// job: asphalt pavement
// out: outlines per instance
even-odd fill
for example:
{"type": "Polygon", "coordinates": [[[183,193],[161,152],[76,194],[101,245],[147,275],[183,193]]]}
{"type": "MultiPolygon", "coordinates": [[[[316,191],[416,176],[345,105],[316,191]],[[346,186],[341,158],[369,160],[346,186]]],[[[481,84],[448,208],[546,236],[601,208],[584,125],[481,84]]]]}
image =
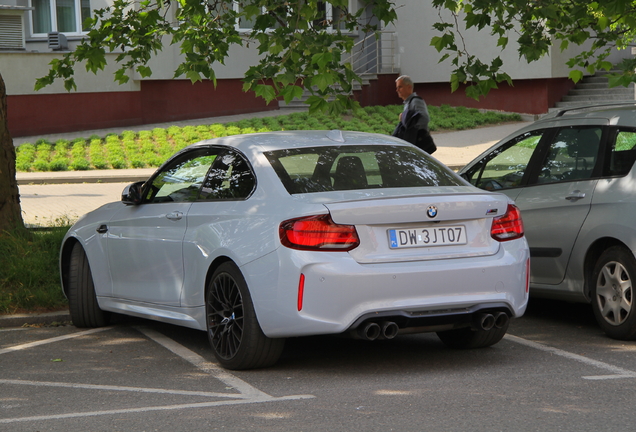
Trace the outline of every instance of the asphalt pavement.
{"type": "MultiPolygon", "coordinates": [[[[122,170],[102,170],[35,173],[18,173],[17,177],[19,188],[24,222],[29,226],[49,226],[53,224],[63,224],[74,221],[82,215],[97,208],[106,203],[119,200],[123,189],[129,183],[148,178],[155,169],[124,169],[122,170]]],[[[453,169],[459,169],[504,137],[531,122],[522,121],[469,130],[449,132],[432,133],[438,149],[433,156],[453,169]]],[[[253,117],[264,117],[288,114],[291,110],[276,110],[246,114],[131,127],[127,130],[151,130],[156,127],[166,128],[173,125],[181,126],[231,122],[253,117]]],[[[41,137],[53,142],[59,139],[70,139],[95,135],[104,136],[110,133],[121,133],[121,128],[84,131],[50,135],[14,138],[14,145],[30,142],[34,143],[41,137]]],[[[14,317],[0,316],[0,327],[20,325],[28,320],[33,323],[35,318],[30,315],[22,317],[14,317]]],[[[53,315],[42,319],[46,322],[64,319],[64,316],[53,315]]]]}

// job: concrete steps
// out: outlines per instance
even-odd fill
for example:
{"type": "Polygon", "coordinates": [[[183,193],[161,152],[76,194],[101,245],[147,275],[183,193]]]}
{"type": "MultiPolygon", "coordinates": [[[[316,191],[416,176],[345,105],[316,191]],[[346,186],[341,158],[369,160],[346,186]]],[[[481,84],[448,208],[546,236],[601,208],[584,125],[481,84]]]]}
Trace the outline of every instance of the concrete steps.
{"type": "Polygon", "coordinates": [[[627,87],[619,87],[609,88],[609,80],[607,75],[617,71],[599,72],[592,76],[584,77],[561,101],[556,103],[555,107],[549,110],[553,111],[564,108],[601,104],[607,104],[625,102],[636,102],[634,83],[627,87]]]}

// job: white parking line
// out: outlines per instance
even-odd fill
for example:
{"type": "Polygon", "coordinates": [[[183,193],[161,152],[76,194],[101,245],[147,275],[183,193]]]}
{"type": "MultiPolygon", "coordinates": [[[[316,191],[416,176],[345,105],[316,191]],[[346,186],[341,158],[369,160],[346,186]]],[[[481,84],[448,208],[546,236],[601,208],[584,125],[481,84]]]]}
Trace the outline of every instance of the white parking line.
{"type": "MultiPolygon", "coordinates": [[[[278,397],[271,396],[261,391],[209,361],[160,333],[146,327],[134,327],[149,338],[213,377],[240,393],[218,393],[150,388],[128,387],[84,384],[0,379],[0,384],[9,385],[20,385],[82,389],[165,394],[225,398],[226,400],[186,404],[144,407],[112,410],[84,412],[0,419],[0,424],[7,424],[21,422],[54,420],[108,415],[205,408],[220,406],[259,403],[292,400],[310,399],[316,397],[312,395],[297,395],[278,397]]],[[[67,335],[15,346],[0,350],[0,354],[25,349],[36,346],[51,343],[110,329],[114,327],[106,327],[74,333],[67,335]]]]}
{"type": "Polygon", "coordinates": [[[112,329],[114,327],[103,327],[74,333],[67,335],[24,344],[18,345],[3,349],[0,349],[0,355],[37,346],[47,344],[78,337],[86,335],[104,331],[112,329]]]}
{"type": "Polygon", "coordinates": [[[636,378],[636,372],[628,370],[572,353],[525,339],[513,335],[507,334],[505,338],[514,342],[536,349],[554,354],[592,366],[598,368],[614,373],[611,375],[584,376],[583,375],[582,379],[595,380],[632,378],[636,378]]]}
{"type": "Polygon", "coordinates": [[[232,375],[217,365],[208,361],[204,358],[162,334],[146,327],[136,327],[138,330],[151,339],[198,368],[208,373],[217,379],[240,392],[244,396],[252,398],[270,398],[272,397],[253,387],[247,383],[232,375]]]}
{"type": "Polygon", "coordinates": [[[8,328],[4,329],[0,328],[0,333],[4,332],[15,331],[20,331],[29,330],[29,328],[25,327],[20,327],[18,328],[8,328]]]}
{"type": "Polygon", "coordinates": [[[0,379],[0,384],[21,385],[29,386],[50,387],[70,388],[79,389],[132,392],[166,394],[174,395],[195,396],[229,398],[247,398],[244,395],[232,393],[220,393],[210,392],[192,391],[176,390],[152,388],[128,387],[122,386],[102,385],[80,384],[72,383],[50,382],[20,380],[0,379]]]}
{"type": "Polygon", "coordinates": [[[180,410],[185,409],[203,408],[220,406],[259,403],[286,400],[294,400],[312,398],[314,396],[289,396],[287,397],[279,397],[275,398],[271,397],[264,399],[232,400],[174,405],[145,407],[115,410],[74,413],[16,418],[0,419],[0,424],[6,424],[20,422],[53,420],[73,418],[88,417],[105,415],[124,414],[145,412],[158,411],[180,410]]]}

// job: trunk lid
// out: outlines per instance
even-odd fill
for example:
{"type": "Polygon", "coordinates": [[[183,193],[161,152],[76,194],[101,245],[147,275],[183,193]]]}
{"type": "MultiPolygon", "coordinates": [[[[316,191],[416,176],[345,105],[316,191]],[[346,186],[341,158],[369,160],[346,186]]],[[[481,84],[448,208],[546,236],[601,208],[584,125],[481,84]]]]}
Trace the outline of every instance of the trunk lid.
{"type": "Polygon", "coordinates": [[[349,252],[358,263],[382,263],[455,258],[494,255],[499,249],[500,243],[492,238],[490,234],[493,218],[506,214],[509,199],[506,195],[483,192],[468,192],[470,193],[434,194],[423,194],[415,196],[387,197],[325,203],[334,222],[340,224],[355,225],[360,239],[360,246],[349,252]]]}

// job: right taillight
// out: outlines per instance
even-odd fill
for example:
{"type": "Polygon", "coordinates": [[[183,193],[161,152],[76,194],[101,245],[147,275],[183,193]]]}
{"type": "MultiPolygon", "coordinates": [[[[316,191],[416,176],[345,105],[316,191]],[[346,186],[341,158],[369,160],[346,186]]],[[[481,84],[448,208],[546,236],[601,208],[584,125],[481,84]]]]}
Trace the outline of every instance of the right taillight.
{"type": "Polygon", "coordinates": [[[280,240],[283,245],[292,249],[320,251],[349,251],[359,245],[359,239],[354,225],[343,225],[334,223],[329,215],[316,215],[288,220],[281,223],[279,229],[280,240]]]}
{"type": "Polygon", "coordinates": [[[491,237],[496,240],[502,242],[517,239],[523,237],[524,233],[524,229],[520,211],[515,205],[508,204],[507,210],[505,214],[493,219],[491,230],[491,237]]]}

